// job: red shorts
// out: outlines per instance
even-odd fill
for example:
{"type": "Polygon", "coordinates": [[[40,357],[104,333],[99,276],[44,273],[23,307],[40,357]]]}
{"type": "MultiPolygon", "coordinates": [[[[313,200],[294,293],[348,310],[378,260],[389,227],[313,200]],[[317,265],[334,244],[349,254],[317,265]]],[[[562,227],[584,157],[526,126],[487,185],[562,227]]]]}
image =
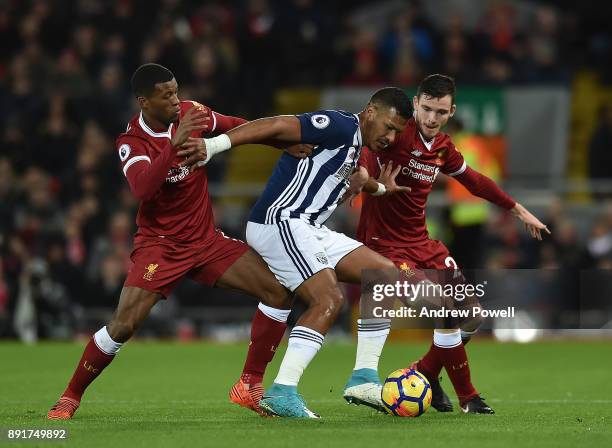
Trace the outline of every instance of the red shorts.
{"type": "Polygon", "coordinates": [[[390,259],[399,267],[404,263],[411,269],[458,269],[456,261],[451,257],[448,249],[443,243],[437,240],[428,239],[420,244],[408,247],[382,246],[369,245],[371,249],[390,259]]]}
{"type": "Polygon", "coordinates": [[[416,281],[422,280],[426,278],[432,281],[442,283],[448,281],[450,272],[445,270],[454,270],[459,269],[457,263],[450,254],[446,246],[441,242],[437,240],[428,239],[421,243],[410,247],[381,246],[369,245],[371,249],[391,260],[399,269],[408,273],[416,281]]]}
{"type": "MultiPolygon", "coordinates": [[[[460,284],[466,281],[457,264],[450,254],[446,246],[441,241],[428,239],[423,244],[407,247],[368,246],[373,250],[388,258],[414,282],[427,279],[436,283],[447,284],[460,284]]],[[[446,306],[476,307],[480,305],[477,296],[471,296],[461,301],[454,301],[446,306]]],[[[447,328],[459,327],[463,321],[459,319],[449,319],[447,328]]]]}
{"type": "Polygon", "coordinates": [[[222,274],[251,248],[242,241],[227,237],[219,230],[215,230],[215,235],[213,240],[201,245],[197,244],[178,244],[160,237],[141,237],[135,243],[135,247],[131,254],[132,265],[128,271],[124,286],[133,286],[161,294],[166,298],[182,277],[187,277],[195,281],[212,287],[222,274]]]}

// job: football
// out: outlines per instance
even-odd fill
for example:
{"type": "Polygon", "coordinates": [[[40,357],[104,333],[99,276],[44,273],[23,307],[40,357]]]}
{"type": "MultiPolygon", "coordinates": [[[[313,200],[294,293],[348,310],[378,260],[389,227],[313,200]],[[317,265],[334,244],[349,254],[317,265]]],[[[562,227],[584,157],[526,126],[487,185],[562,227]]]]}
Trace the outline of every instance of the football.
{"type": "Polygon", "coordinates": [[[432,394],[431,387],[426,377],[418,371],[408,368],[393,371],[386,379],[381,392],[381,397],[388,413],[402,417],[416,417],[421,415],[429,408],[432,398],[432,394]]]}

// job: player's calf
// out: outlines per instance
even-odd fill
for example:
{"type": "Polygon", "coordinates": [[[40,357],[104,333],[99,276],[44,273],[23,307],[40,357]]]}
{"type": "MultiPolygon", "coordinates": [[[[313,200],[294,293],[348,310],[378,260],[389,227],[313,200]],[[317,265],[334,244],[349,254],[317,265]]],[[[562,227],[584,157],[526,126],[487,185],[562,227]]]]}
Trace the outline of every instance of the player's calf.
{"type": "Polygon", "coordinates": [[[96,332],[87,345],[68,385],[58,401],[47,414],[48,419],[71,419],[78,407],[86,389],[112,361],[124,342],[129,339],[135,331],[148,315],[153,305],[161,298],[160,294],[151,292],[135,287],[124,287],[121,294],[120,301],[111,323],[96,332]]]}
{"type": "Polygon", "coordinates": [[[105,326],[102,329],[98,331],[88,343],[73,375],[66,389],[60,398],[47,414],[47,419],[71,419],[78,408],[82,397],[86,389],[112,361],[123,344],[112,341],[105,326]]]}

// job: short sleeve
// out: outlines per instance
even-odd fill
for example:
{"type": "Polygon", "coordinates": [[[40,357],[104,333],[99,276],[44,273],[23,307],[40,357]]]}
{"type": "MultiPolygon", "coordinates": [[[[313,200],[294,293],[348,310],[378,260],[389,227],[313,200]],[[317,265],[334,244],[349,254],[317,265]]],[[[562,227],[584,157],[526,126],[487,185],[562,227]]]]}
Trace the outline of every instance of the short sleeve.
{"type": "Polygon", "coordinates": [[[462,174],[466,170],[467,166],[466,162],[463,156],[451,142],[448,148],[444,164],[442,167],[441,171],[445,174],[452,177],[462,174]]]}
{"type": "Polygon", "coordinates": [[[143,143],[140,139],[128,136],[120,136],[116,142],[116,148],[120,161],[123,174],[127,176],[127,173],[130,167],[137,163],[141,163],[146,162],[150,164],[151,160],[143,143]]]}
{"type": "Polygon", "coordinates": [[[320,111],[296,115],[300,122],[301,128],[301,143],[314,144],[321,144],[328,141],[342,138],[345,133],[348,137],[351,128],[347,118],[341,116],[338,112],[332,111],[320,111]]]}

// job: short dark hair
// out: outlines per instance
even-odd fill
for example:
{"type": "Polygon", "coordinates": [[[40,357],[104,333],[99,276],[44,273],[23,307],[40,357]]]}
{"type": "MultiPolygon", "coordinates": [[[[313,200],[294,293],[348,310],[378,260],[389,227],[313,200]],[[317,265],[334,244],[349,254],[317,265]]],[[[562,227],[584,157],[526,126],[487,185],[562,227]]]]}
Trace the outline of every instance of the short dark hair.
{"type": "Polygon", "coordinates": [[[370,99],[370,103],[396,109],[399,115],[407,119],[412,117],[413,113],[412,103],[404,91],[396,87],[385,87],[375,92],[370,99]]]}
{"type": "Polygon", "coordinates": [[[141,96],[148,97],[154,92],[156,84],[171,81],[174,77],[173,73],[168,69],[161,65],[153,63],[149,63],[139,66],[131,77],[131,85],[133,93],[137,97],[141,96]]]}
{"type": "Polygon", "coordinates": [[[417,91],[417,98],[424,94],[432,98],[441,98],[447,95],[450,95],[452,100],[453,105],[455,102],[455,98],[456,88],[454,78],[441,74],[432,74],[423,79],[423,80],[419,85],[417,91]]]}

